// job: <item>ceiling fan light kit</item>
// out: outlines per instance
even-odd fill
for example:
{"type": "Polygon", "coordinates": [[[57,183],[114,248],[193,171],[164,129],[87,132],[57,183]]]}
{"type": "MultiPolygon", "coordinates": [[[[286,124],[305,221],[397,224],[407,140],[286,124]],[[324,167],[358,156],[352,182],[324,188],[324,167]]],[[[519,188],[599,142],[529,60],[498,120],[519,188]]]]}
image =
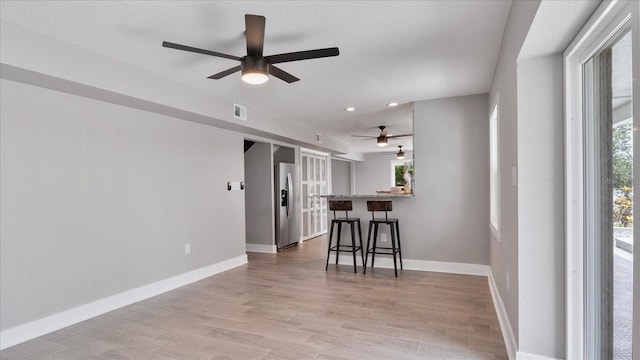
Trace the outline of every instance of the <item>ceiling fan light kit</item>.
{"type": "Polygon", "coordinates": [[[378,136],[360,135],[350,135],[353,137],[361,137],[365,140],[376,139],[377,146],[383,147],[387,146],[390,138],[391,139],[403,137],[412,136],[412,134],[391,135],[390,136],[386,130],[386,126],[378,126],[380,132],[378,136]]]}
{"type": "Polygon", "coordinates": [[[266,20],[264,16],[245,14],[245,28],[247,51],[246,56],[241,57],[164,41],[162,46],[175,49],[203,54],[238,61],[240,61],[240,65],[228,69],[208,77],[208,78],[217,80],[239,71],[242,73],[242,80],[250,84],[260,84],[265,83],[269,78],[270,74],[288,83],[292,83],[300,80],[300,79],[273,65],[274,64],[319,58],[336,56],[340,55],[338,47],[293,52],[267,56],[263,56],[265,26],[266,20]]]}
{"type": "Polygon", "coordinates": [[[241,60],[241,64],[242,80],[247,83],[255,85],[262,84],[268,81],[269,67],[269,63],[263,58],[254,58],[246,57],[241,60]]]}

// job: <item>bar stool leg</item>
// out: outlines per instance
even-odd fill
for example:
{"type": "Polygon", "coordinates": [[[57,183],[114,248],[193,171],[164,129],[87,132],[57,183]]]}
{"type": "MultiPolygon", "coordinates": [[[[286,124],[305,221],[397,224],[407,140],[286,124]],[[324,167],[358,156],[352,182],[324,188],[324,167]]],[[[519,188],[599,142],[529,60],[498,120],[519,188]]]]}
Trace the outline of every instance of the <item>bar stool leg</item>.
{"type": "Polygon", "coordinates": [[[328,245],[328,249],[327,256],[325,271],[328,271],[328,263],[331,250],[332,239],[334,227],[335,222],[332,219],[330,230],[328,245]]]}
{"type": "Polygon", "coordinates": [[[373,223],[369,222],[368,232],[367,239],[367,245],[365,251],[364,265],[364,269],[363,273],[366,274],[366,270],[368,259],[369,250],[371,237],[371,234],[373,223]]]}
{"type": "Polygon", "coordinates": [[[355,234],[355,229],[354,222],[351,222],[350,225],[351,236],[352,244],[352,253],[353,259],[354,273],[357,273],[356,254],[357,248],[356,249],[355,234]]]}
{"type": "Polygon", "coordinates": [[[363,267],[367,268],[366,267],[365,259],[363,249],[363,242],[362,237],[361,224],[359,220],[357,222],[358,228],[358,232],[360,245],[360,249],[362,260],[363,267]]]}
{"type": "Polygon", "coordinates": [[[392,247],[392,249],[391,253],[393,257],[394,267],[395,277],[397,277],[398,276],[397,271],[397,267],[396,254],[397,252],[395,235],[394,226],[393,222],[389,224],[390,228],[392,247]]]}
{"type": "Polygon", "coordinates": [[[340,247],[342,228],[342,222],[338,222],[338,232],[336,250],[336,265],[338,264],[338,260],[340,251],[340,247]]]}
{"type": "Polygon", "coordinates": [[[373,270],[374,265],[376,250],[377,243],[378,227],[379,224],[375,222],[374,227],[373,246],[371,250],[372,252],[372,264],[371,266],[373,270]]]}
{"type": "Polygon", "coordinates": [[[401,270],[403,270],[402,255],[401,247],[401,243],[399,229],[399,221],[396,221],[395,227],[396,226],[397,239],[398,251],[400,260],[400,264],[401,270]]]}

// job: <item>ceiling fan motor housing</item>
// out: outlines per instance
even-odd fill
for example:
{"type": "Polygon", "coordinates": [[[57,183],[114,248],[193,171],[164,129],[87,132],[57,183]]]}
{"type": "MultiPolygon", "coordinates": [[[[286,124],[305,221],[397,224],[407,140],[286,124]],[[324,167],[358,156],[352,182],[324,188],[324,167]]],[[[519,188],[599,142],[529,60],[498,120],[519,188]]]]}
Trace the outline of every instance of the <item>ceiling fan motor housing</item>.
{"type": "Polygon", "coordinates": [[[242,74],[251,73],[261,73],[268,76],[269,70],[269,64],[268,60],[263,57],[258,58],[246,56],[241,59],[241,70],[242,74]]]}

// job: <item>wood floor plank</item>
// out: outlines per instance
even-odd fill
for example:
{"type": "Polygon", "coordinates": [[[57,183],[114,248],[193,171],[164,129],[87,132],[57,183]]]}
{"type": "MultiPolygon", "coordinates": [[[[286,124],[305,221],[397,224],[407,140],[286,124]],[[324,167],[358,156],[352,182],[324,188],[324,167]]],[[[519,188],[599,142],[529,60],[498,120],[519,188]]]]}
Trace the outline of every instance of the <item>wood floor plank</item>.
{"type": "Polygon", "coordinates": [[[380,269],[354,274],[352,266],[332,265],[325,272],[326,238],[320,237],[277,254],[248,253],[250,263],[141,302],[125,307],[2,351],[0,357],[4,360],[59,359],[151,359],[155,360],[182,359],[224,360],[229,359],[281,360],[296,359],[394,359],[508,359],[486,277],[403,270],[396,279],[391,269],[380,269]]]}

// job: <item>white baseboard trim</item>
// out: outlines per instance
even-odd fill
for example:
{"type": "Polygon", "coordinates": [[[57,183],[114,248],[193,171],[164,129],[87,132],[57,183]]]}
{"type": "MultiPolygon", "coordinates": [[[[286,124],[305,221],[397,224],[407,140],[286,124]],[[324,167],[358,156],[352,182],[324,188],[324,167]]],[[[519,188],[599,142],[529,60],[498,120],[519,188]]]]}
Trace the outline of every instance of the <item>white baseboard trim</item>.
{"type": "MultiPolygon", "coordinates": [[[[432,261],[407,259],[403,259],[403,268],[407,270],[426,271],[440,272],[471,275],[488,276],[491,272],[489,265],[432,261]]],[[[375,268],[393,268],[393,258],[386,256],[384,257],[376,257],[375,264],[375,268]]],[[[339,264],[344,265],[354,265],[351,253],[342,253],[339,258],[339,264]]],[[[356,264],[362,267],[362,261],[359,253],[356,258],[356,264]]],[[[329,264],[335,263],[335,255],[333,252],[329,258],[329,264]]],[[[368,263],[370,264],[371,259],[369,256],[368,263]]],[[[398,268],[400,267],[398,262],[398,268]]]]}
{"type": "Polygon", "coordinates": [[[560,359],[537,355],[518,351],[516,355],[516,360],[560,360],[560,359]]]}
{"type": "Polygon", "coordinates": [[[276,253],[277,249],[276,245],[255,244],[251,243],[247,243],[246,246],[246,250],[247,252],[268,253],[276,253]]]}
{"type": "Polygon", "coordinates": [[[498,291],[492,272],[489,272],[488,278],[489,286],[502,333],[509,358],[511,360],[521,359],[518,354],[525,354],[523,353],[517,353],[518,346],[508,315],[498,291]]]}
{"type": "Polygon", "coordinates": [[[103,314],[117,309],[155,296],[220,273],[247,263],[247,255],[243,255],[204,267],[182,274],[107,297],[40,319],[8,329],[0,331],[0,351],[18,344],[103,314]]]}

